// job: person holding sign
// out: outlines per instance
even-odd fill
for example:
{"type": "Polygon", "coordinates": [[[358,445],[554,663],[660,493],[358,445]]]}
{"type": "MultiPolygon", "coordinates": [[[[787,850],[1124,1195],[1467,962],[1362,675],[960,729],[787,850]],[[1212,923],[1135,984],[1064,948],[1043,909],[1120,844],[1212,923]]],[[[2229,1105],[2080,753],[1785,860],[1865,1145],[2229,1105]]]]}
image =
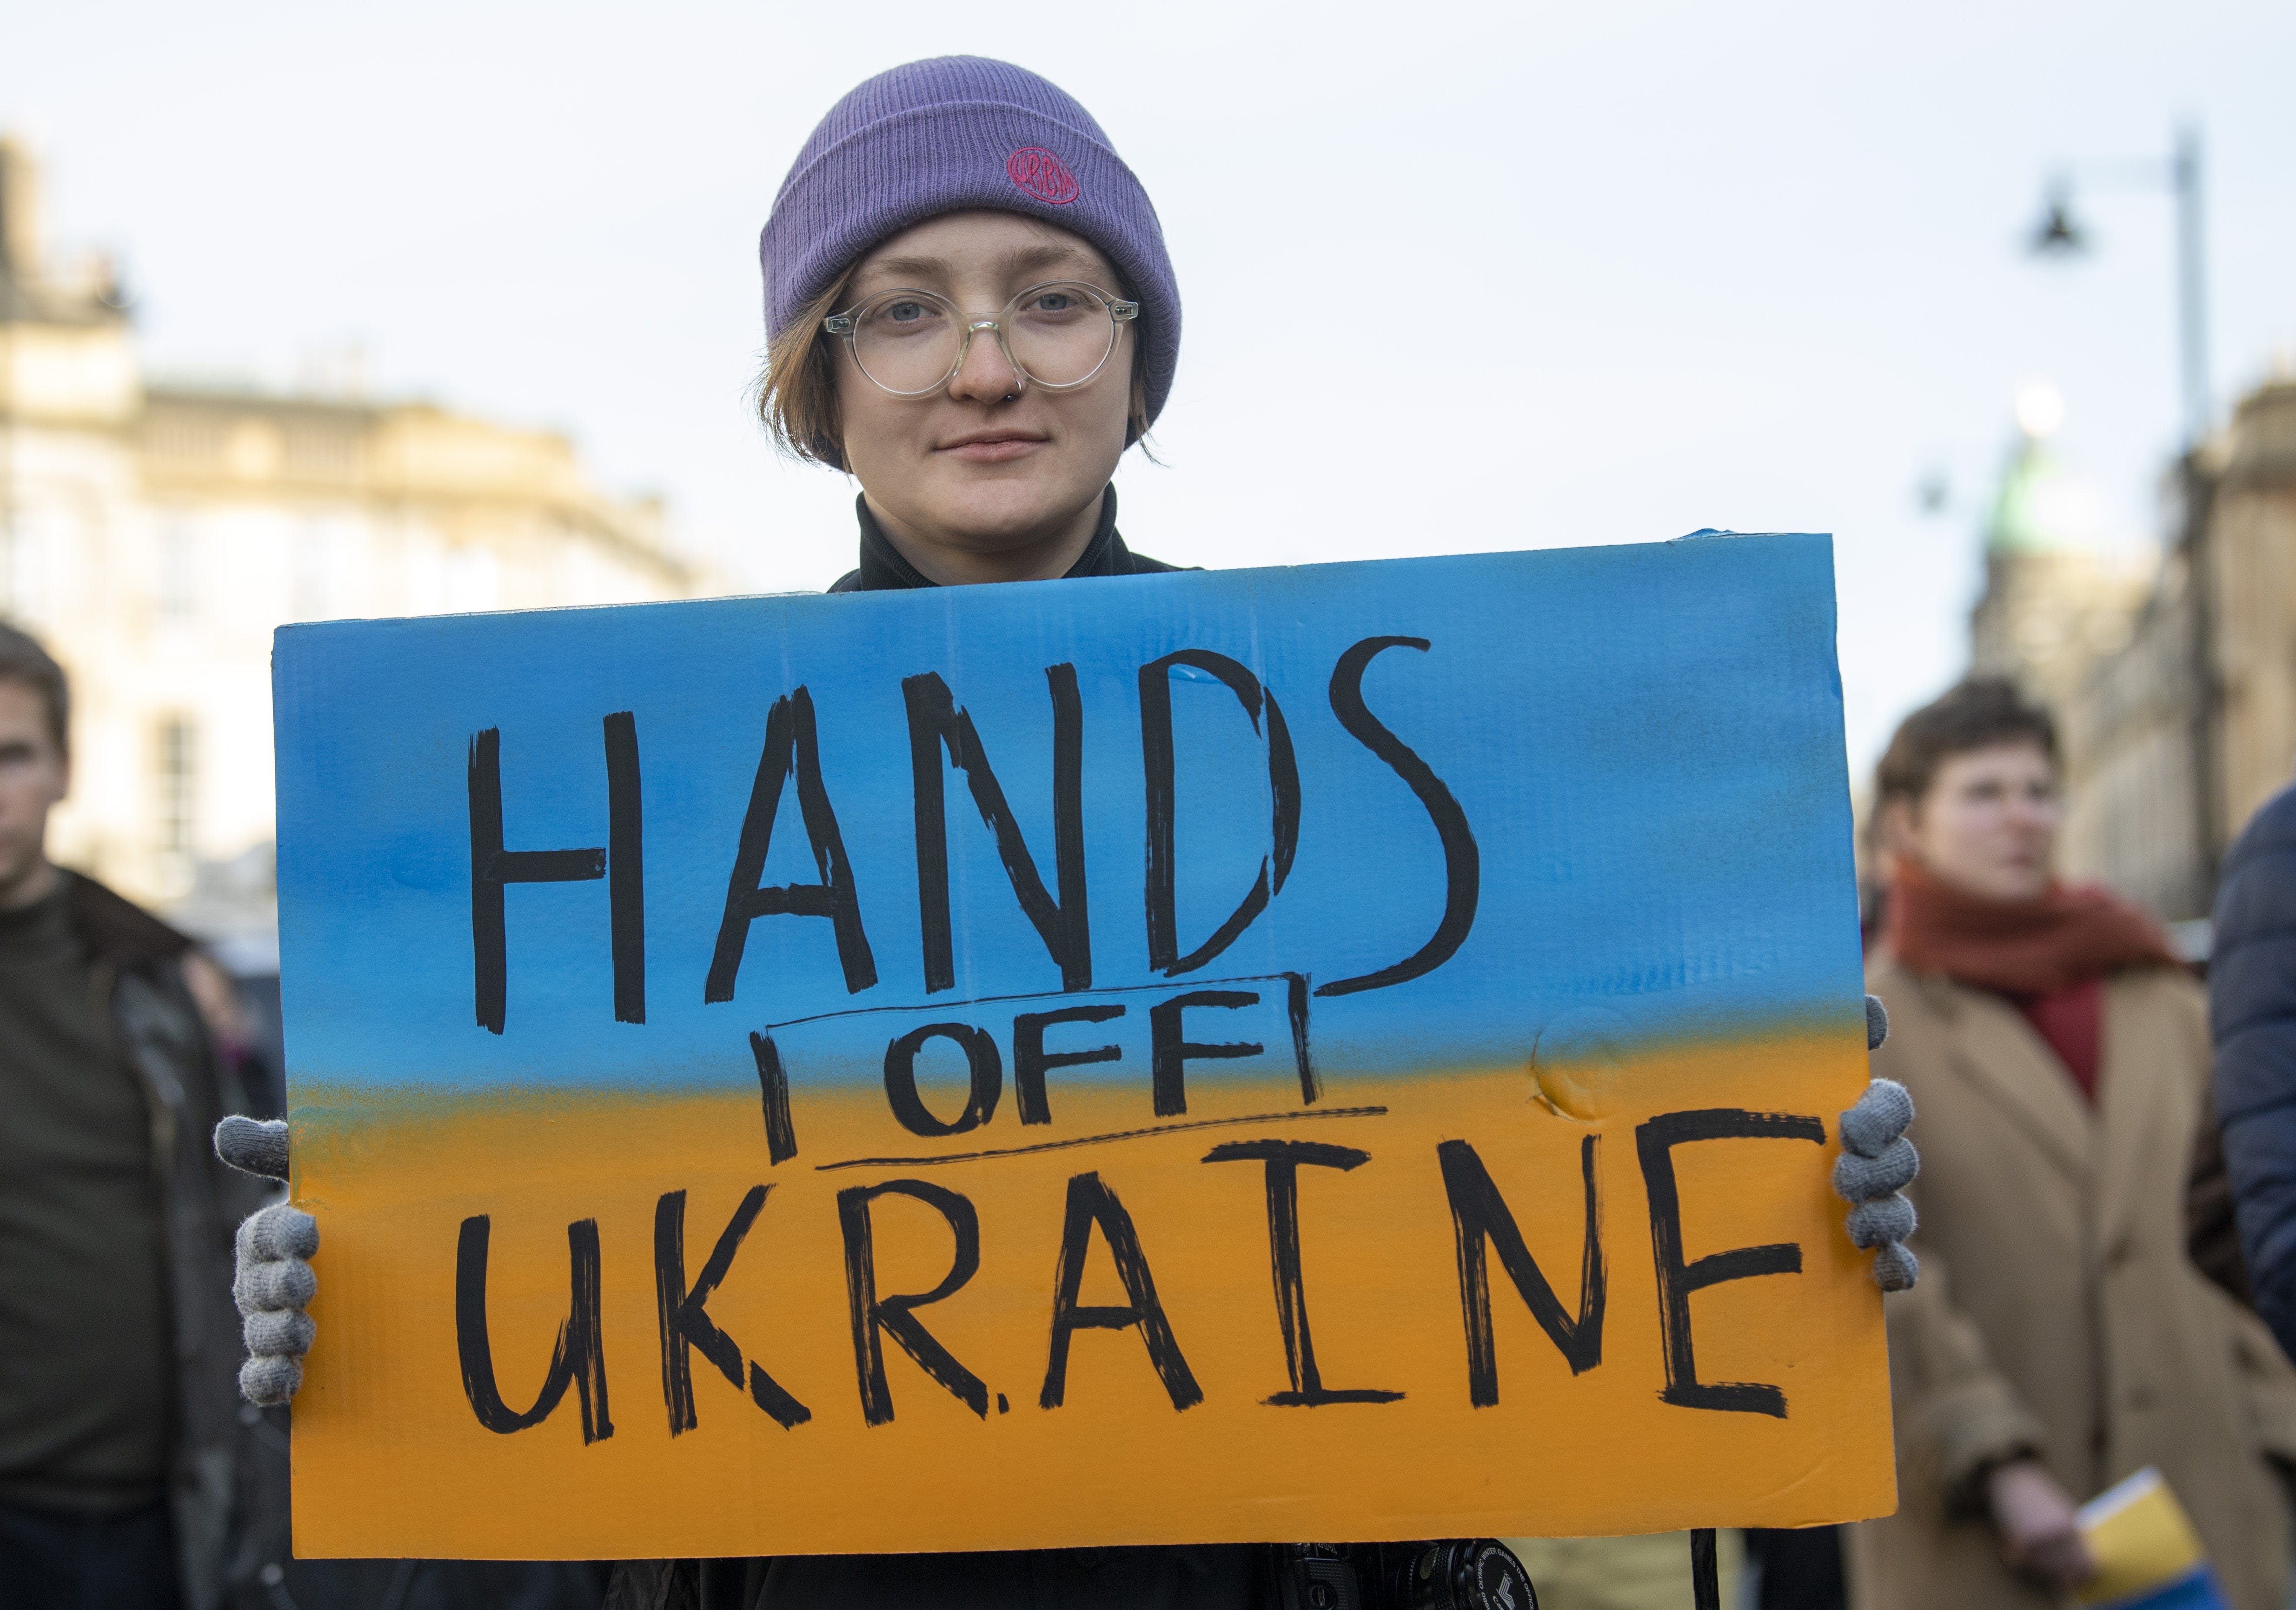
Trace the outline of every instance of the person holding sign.
{"type": "MultiPolygon", "coordinates": [[[[1153,423],[1169,392],[1180,341],[1180,300],[1154,209],[1087,111],[1044,78],[999,62],[947,57],[900,67],[866,81],[833,108],[798,157],[761,239],[770,347],[760,410],[780,443],[858,481],[859,564],[832,592],[882,591],[1019,580],[1138,576],[1175,568],[1132,552],[1118,532],[1113,468],[1153,423]]],[[[613,1604],[705,1610],[939,1606],[1246,1606],[1281,1598],[1278,1561],[1264,1546],[1196,1546],[636,1563],[619,1573],[613,1604]]],[[[1879,1084],[1845,1116],[1840,1187],[1854,1203],[1848,1228],[1885,1290],[1912,1285],[1911,1211],[1898,1192],[1915,1169],[1903,1091],[1879,1084]]],[[[243,1378],[250,1398],[275,1401],[295,1392],[312,1329],[296,1318],[313,1292],[311,1220],[285,1208],[251,1224],[242,1243],[242,1297],[256,1355],[243,1378]]],[[[1173,1048],[1156,1113],[1185,1113],[1177,1063],[1259,1053],[1263,1046],[1184,1040],[1177,1013],[1242,1004],[1209,994],[1160,1005],[1173,1048]]],[[[1278,1187],[1307,1163],[1349,1170],[1365,1158],[1341,1147],[1244,1140],[1218,1146],[1207,1161],[1253,1163],[1278,1187]]],[[[886,1088],[898,1100],[896,1063],[913,1071],[900,1117],[912,1134],[950,1133],[984,1121],[993,1093],[950,1123],[921,1108],[912,1074],[922,1038],[980,1036],[942,1023],[893,1041],[886,1088]]],[[[1041,1122],[1044,1023],[1109,1021],[1116,1008],[1034,1015],[1036,1086],[1015,1064],[1021,1122],[1041,1122]]],[[[963,714],[929,704],[938,677],[912,679],[911,735],[937,721],[953,753],[976,742],[963,714]]],[[[222,1137],[226,1150],[283,1173],[284,1132],[247,1129],[222,1137]]],[[[1303,1404],[1398,1400],[1402,1392],[1323,1389],[1308,1359],[1288,1400],[1303,1404]]],[[[1036,883],[1030,917],[1068,975],[1060,905],[1036,883]]],[[[759,1371],[748,1383],[759,1408],[790,1426],[811,1413],[759,1371]]],[[[948,924],[923,932],[928,989],[948,989],[948,924]]],[[[1135,1310],[1077,1306],[1073,1280],[1064,1288],[1072,1327],[1132,1326],[1135,1310]]],[[[1193,1379],[1150,1342],[1177,1411],[1201,1399],[1193,1379]]],[[[1084,1228],[1117,1220],[1115,1198],[1070,1189],[1071,1215],[1084,1228]]],[[[839,929],[851,991],[875,982],[864,942],[839,929]]],[[[1322,991],[1378,988],[1414,976],[1415,957],[1377,975],[1327,982],[1322,991]]],[[[1452,1164],[1462,1199],[1494,1188],[1464,1149],[1452,1164]]],[[[1420,764],[1365,714],[1349,730],[1389,744],[1389,765],[1420,764]]],[[[988,1389],[949,1359],[941,1376],[966,1385],[986,1421],[988,1389]]],[[[727,1000],[742,953],[736,944],[708,988],[727,1000]]],[[[807,915],[836,918],[835,897],[824,883],[808,894],[807,915]]],[[[481,1024],[501,1032],[499,979],[479,1005],[481,1024]]],[[[1775,1393],[1775,1388],[1689,1383],[1689,1393],[1775,1393]]],[[[1423,956],[1464,939],[1446,907],[1445,926],[1423,956]]],[[[1173,948],[1150,901],[1150,951],[1173,948]]],[[[1111,1060],[1111,1049],[1060,1053],[1059,1064],[1111,1060]]],[[[1800,1118],[1790,1139],[1821,1140],[1819,1122],[1800,1118]]],[[[926,743],[920,775],[939,778],[939,753],[926,743]]],[[[1168,977],[1194,965],[1172,956],[1156,965],[1168,977]]],[[[496,758],[474,746],[472,775],[496,758]]],[[[768,1045],[753,1035],[768,1084],[768,1045]]],[[[865,1238],[867,1201],[851,1210],[865,1238]]],[[[1410,639],[1368,639],[1368,653],[1410,639]]],[[[921,1202],[937,1187],[903,1184],[921,1202]]]]}
{"type": "Polygon", "coordinates": [[[2203,998],[2152,918],[2100,888],[2060,885],[2051,867],[2062,809],[2055,733],[2051,719],[2002,680],[1967,683],[1906,719],[1879,766],[1875,793],[1893,874],[1885,941],[1868,983],[1888,1001],[1898,1031],[1875,1061],[1918,1098],[1925,1171],[1918,1191],[1930,1271],[1921,1288],[1888,1305],[1902,1504],[1897,1516],[1853,1529],[1855,1592],[1864,1606],[2024,1606],[2083,1586],[2097,1567],[2079,1528],[2076,1504],[2153,1465],[2196,1523],[2234,1606],[2260,1610],[2282,1605],[2288,1574],[2289,1512],[2272,1461],[2296,1461],[2296,1376],[2259,1320],[2206,1279],[2186,1254],[2184,1182],[2210,1068],[2203,998]]]}

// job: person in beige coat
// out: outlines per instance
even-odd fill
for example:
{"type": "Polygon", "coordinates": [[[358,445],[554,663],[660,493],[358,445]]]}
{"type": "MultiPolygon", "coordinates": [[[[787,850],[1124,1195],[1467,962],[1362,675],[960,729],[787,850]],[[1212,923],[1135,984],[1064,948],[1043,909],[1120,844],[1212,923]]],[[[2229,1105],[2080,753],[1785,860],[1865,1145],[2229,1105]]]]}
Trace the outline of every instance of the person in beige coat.
{"type": "Polygon", "coordinates": [[[1886,1300],[1901,1504],[1897,1515],[1852,1529],[1852,1601],[1862,1610],[1982,1610],[2058,1604],[2095,1570],[2074,1524],[2074,1506],[2146,1466],[2156,1466],[2194,1521],[2234,1610],[2281,1610],[2290,1575],[2292,1524],[2276,1459],[2296,1459],[2296,1376],[2263,1326],[2202,1275],[2186,1254],[2184,1191],[2210,1066],[2204,998],[2149,918],[2103,891],[2058,885],[2050,864],[2061,810],[2055,735],[2048,716],[1998,682],[1966,684],[1907,719],[1882,763],[1876,798],[1889,869],[1889,915],[1867,985],[1887,1005],[1892,1030],[1873,1068],[1908,1087],[1917,1113],[1920,1286],[1886,1300]]]}

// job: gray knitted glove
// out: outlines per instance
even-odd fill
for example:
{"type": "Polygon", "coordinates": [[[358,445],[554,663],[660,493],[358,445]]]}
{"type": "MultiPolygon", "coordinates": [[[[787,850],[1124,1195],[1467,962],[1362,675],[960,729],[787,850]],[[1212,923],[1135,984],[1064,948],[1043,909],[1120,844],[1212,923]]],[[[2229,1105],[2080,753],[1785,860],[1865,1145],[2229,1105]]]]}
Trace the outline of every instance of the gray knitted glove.
{"type": "MultiPolygon", "coordinates": [[[[1915,1114],[1909,1093],[1895,1080],[1874,1077],[1854,1105],[1840,1115],[1839,1134],[1843,1148],[1833,1173],[1833,1189],[1851,1205],[1847,1228],[1855,1246],[1875,1249],[1872,1277],[1885,1293],[1909,1289],[1918,1278],[1918,1261],[1904,1244],[1918,1223],[1914,1205],[1901,1192],[1918,1174],[1919,1158],[1913,1143],[1903,1135],[1915,1114]]],[[[1866,999],[1869,1052],[1881,1047],[1888,1033],[1888,1016],[1880,998],[1868,995],[1866,999]]]]}
{"type": "MultiPolygon", "coordinates": [[[[308,1261],[318,1249],[318,1228],[313,1217],[283,1202],[259,1210],[242,1222],[236,1235],[234,1298],[243,1318],[243,1337],[250,1356],[240,1372],[241,1392],[251,1404],[273,1406],[287,1403],[302,1384],[301,1361],[313,1343],[316,1327],[304,1310],[316,1291],[316,1277],[308,1261]]],[[[247,1173],[283,1182],[288,1177],[288,1126],[282,1121],[259,1121],[234,1115],[219,1122],[213,1139],[217,1156],[227,1164],[247,1173]]]]}

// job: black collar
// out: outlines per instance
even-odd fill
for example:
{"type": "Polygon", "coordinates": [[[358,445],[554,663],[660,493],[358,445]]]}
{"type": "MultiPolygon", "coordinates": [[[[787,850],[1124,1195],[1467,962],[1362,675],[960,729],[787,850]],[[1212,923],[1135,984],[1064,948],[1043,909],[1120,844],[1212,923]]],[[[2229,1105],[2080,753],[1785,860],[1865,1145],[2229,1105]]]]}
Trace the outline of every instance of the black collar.
{"type": "MultiPolygon", "coordinates": [[[[867,506],[865,497],[857,496],[856,506],[860,535],[859,566],[827,589],[832,593],[922,588],[938,585],[917,571],[885,536],[867,506]]],[[[1118,498],[1112,485],[1104,489],[1096,526],[1084,551],[1062,579],[1161,571],[1177,568],[1130,552],[1116,529],[1118,498]]]]}
{"type": "Polygon", "coordinates": [[[85,875],[66,871],[67,899],[72,924],[97,958],[118,967],[156,965],[176,960],[192,948],[192,940],[85,875]]]}

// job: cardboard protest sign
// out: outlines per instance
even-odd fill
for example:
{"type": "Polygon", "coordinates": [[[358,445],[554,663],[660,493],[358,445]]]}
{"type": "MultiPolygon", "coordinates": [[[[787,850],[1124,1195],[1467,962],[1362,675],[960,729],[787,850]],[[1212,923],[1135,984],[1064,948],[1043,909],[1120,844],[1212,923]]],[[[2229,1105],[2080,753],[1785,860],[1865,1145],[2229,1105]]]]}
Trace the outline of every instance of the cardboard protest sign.
{"type": "Polygon", "coordinates": [[[1835,1119],[1866,1079],[1828,541],[1774,537],[1218,573],[290,627],[276,649],[282,922],[296,1197],[321,1220],[317,1339],[294,1419],[298,1554],[607,1557],[1571,1533],[1842,1521],[1894,1507],[1882,1306],[1827,1186],[1835,1119]]]}

